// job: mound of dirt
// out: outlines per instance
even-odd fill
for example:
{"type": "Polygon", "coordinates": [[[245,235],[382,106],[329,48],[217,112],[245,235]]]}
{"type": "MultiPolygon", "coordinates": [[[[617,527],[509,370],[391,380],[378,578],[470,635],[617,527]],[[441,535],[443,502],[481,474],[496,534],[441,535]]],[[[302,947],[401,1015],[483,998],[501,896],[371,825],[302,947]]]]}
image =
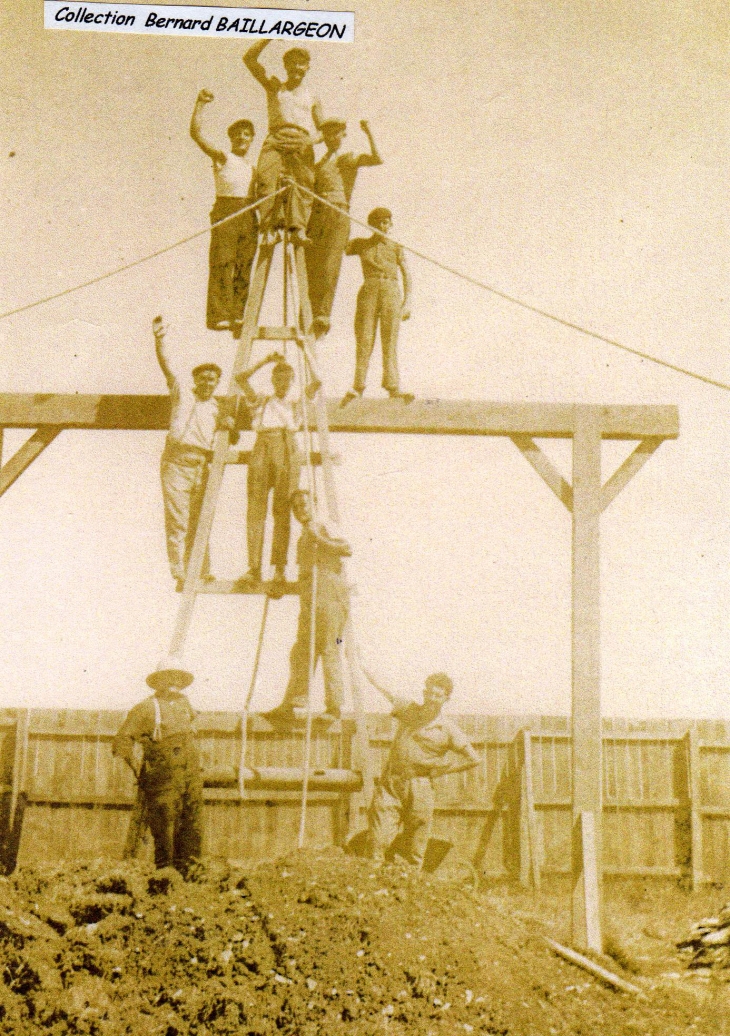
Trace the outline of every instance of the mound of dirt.
{"type": "Polygon", "coordinates": [[[554,956],[544,943],[540,924],[524,910],[517,916],[506,898],[428,879],[394,866],[375,871],[370,863],[334,851],[298,854],[244,871],[210,862],[193,881],[183,882],[174,870],[156,871],[147,865],[99,863],[65,870],[28,870],[0,881],[0,957],[4,983],[0,998],[0,1034],[87,1034],[91,1036],[207,1036],[236,1033],[240,1036],[371,1036],[375,1034],[441,1036],[475,1033],[490,1036],[553,1036],[557,1034],[679,1036],[689,1032],[720,1034],[724,1024],[705,1023],[694,996],[643,981],[646,1000],[615,993],[554,956]]]}

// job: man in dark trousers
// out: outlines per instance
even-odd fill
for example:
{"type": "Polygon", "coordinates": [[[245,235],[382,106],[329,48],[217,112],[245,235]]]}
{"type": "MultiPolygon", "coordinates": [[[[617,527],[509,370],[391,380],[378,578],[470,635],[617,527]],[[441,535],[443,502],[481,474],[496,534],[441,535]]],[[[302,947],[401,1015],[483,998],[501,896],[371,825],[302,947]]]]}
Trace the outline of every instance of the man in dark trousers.
{"type": "Polygon", "coordinates": [[[319,125],[327,150],[315,167],[314,193],[342,211],[337,212],[316,198],[313,205],[308,232],[311,243],[305,254],[314,333],[318,338],[329,332],[331,312],[343,257],[349,236],[349,220],[347,216],[358,170],[363,167],[381,165],[382,161],[367,121],[361,120],[360,126],[370,145],[370,152],[356,155],[352,152],[340,153],[346,130],[346,122],[338,118],[328,118],[319,125]]]}
{"type": "Polygon", "coordinates": [[[292,496],[292,508],[303,529],[297,548],[299,571],[300,610],[297,637],[290,655],[290,677],[283,701],[278,707],[266,714],[272,722],[286,725],[293,721],[296,709],[307,709],[309,683],[312,610],[314,606],[314,657],[310,671],[315,671],[317,661],[321,658],[323,667],[326,711],[321,718],[329,721],[340,718],[343,699],[343,681],[340,647],[349,612],[349,589],[343,569],[342,559],[352,555],[351,547],[345,540],[331,536],[323,524],[314,520],[310,493],[301,489],[292,496]],[[315,600],[313,605],[314,581],[313,577],[315,566],[317,574],[315,600]]]}
{"type": "Polygon", "coordinates": [[[112,751],[129,765],[137,778],[154,844],[156,867],[173,866],[186,877],[192,864],[200,859],[202,843],[203,782],[193,730],[194,712],[183,690],[193,682],[193,675],[170,661],[161,664],[145,681],[156,692],[131,709],[113,742],[112,751]],[[141,744],[143,753],[141,767],[137,770],[134,763],[134,744],[141,744]]]}
{"type": "Polygon", "coordinates": [[[370,238],[357,238],[350,241],[345,250],[347,255],[360,256],[364,281],[358,293],[355,317],[356,365],[353,389],[346,394],[342,401],[343,406],[362,395],[366,385],[367,373],[377,331],[379,325],[383,357],[383,387],[392,398],[410,402],[413,396],[400,390],[397,356],[397,345],[400,321],[410,318],[411,280],[403,248],[387,238],[392,226],[392,214],[387,208],[376,208],[368,215],[368,224],[375,230],[370,238]],[[399,282],[399,270],[403,283],[403,294],[399,282]]]}
{"type": "Polygon", "coordinates": [[[387,763],[374,793],[370,817],[370,833],[372,856],[377,865],[383,864],[386,854],[402,827],[405,859],[421,870],[431,830],[435,799],[433,785],[434,778],[472,768],[479,764],[479,757],[466,736],[455,723],[441,714],[442,708],[449,699],[453,690],[453,683],[446,673],[434,673],[426,679],[422,704],[397,696],[377,682],[367,669],[363,668],[365,677],[389,702],[398,725],[387,763]]]}

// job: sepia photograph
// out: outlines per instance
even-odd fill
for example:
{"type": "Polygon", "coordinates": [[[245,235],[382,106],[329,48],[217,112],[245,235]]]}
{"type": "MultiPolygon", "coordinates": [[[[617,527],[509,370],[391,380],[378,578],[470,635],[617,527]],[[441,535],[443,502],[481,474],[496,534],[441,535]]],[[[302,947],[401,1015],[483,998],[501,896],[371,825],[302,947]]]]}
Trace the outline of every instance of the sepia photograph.
{"type": "Polygon", "coordinates": [[[16,0],[2,9],[3,227],[0,273],[0,1033],[9,1036],[320,1036],[586,1036],[730,1036],[730,257],[730,10],[718,0],[553,0],[330,2],[288,8],[16,0]]]}

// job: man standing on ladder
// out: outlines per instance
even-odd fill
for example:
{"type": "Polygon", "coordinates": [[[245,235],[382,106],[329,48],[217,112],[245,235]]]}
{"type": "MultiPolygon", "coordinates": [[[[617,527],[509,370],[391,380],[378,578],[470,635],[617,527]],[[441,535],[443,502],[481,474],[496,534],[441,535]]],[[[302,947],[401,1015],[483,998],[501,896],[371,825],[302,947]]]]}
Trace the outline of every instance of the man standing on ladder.
{"type": "Polygon", "coordinates": [[[400,391],[397,355],[397,346],[400,321],[410,318],[411,280],[403,248],[385,237],[392,228],[392,215],[389,209],[380,207],[371,211],[367,222],[375,230],[370,238],[357,238],[350,241],[345,250],[347,255],[358,255],[361,261],[364,280],[358,294],[355,317],[356,365],[353,389],[346,394],[342,401],[342,406],[362,396],[366,385],[367,373],[379,324],[383,357],[383,387],[391,398],[411,402],[414,395],[400,391]],[[403,280],[403,295],[400,288],[398,270],[403,280]]]}
{"type": "MultiPolygon", "coordinates": [[[[256,179],[256,198],[263,198],[277,191],[282,173],[311,190],[314,183],[314,142],[323,120],[320,102],[303,82],[310,66],[310,53],[302,48],[291,48],[282,57],[287,76],[284,82],[268,74],[259,60],[260,54],[271,41],[265,38],[248,49],[243,58],[245,66],[266,91],[269,123],[268,134],[258,160],[256,179]]],[[[291,193],[285,215],[280,197],[266,202],[260,206],[260,226],[266,232],[282,228],[292,232],[294,243],[307,242],[306,232],[312,205],[312,198],[295,189],[291,193]]]]}
{"type": "Polygon", "coordinates": [[[430,834],[435,802],[433,778],[469,769],[479,764],[479,757],[466,736],[453,721],[441,715],[441,710],[452,694],[454,682],[444,673],[437,673],[428,677],[425,683],[422,705],[397,696],[377,682],[367,669],[363,668],[365,677],[389,702],[398,725],[387,763],[374,793],[370,818],[371,851],[376,865],[382,864],[401,827],[404,841],[402,853],[409,862],[421,870],[430,834]]]}
{"type": "Polygon", "coordinates": [[[303,529],[297,548],[299,573],[300,609],[297,637],[290,655],[290,678],[282,703],[265,715],[275,724],[288,725],[293,722],[296,710],[307,710],[310,692],[309,677],[315,671],[317,661],[321,658],[323,666],[326,711],[321,718],[325,720],[340,719],[343,700],[343,680],[340,647],[349,613],[349,590],[343,570],[342,559],[353,554],[350,545],[343,539],[332,537],[321,523],[314,520],[310,492],[299,490],[293,494],[292,508],[303,529]],[[314,639],[314,659],[309,650],[314,639]]]}
{"type": "MultiPolygon", "coordinates": [[[[250,584],[261,583],[262,557],[269,492],[273,489],[272,509],[274,521],[271,562],[275,570],[271,596],[279,596],[284,583],[290,536],[291,497],[298,488],[302,461],[296,438],[303,421],[302,400],[288,398],[294,379],[294,370],[279,352],[274,352],[236,376],[252,415],[252,427],[257,433],[248,468],[247,513],[247,531],[249,569],[243,579],[250,584]],[[248,381],[256,372],[268,364],[275,364],[271,373],[273,394],[257,394],[248,381]]],[[[312,378],[306,392],[307,398],[313,398],[320,384],[310,370],[312,378]]]]}
{"type": "Polygon", "coordinates": [[[315,197],[308,229],[311,244],[306,253],[307,273],[313,320],[312,329],[317,338],[329,332],[331,312],[343,257],[349,236],[349,219],[347,215],[358,171],[361,167],[381,165],[382,161],[367,121],[362,120],[359,125],[370,143],[370,152],[356,155],[350,151],[341,155],[340,151],[346,132],[346,121],[336,118],[328,118],[319,126],[328,152],[316,163],[314,189],[315,194],[344,211],[336,212],[315,197]]]}
{"type": "Polygon", "coordinates": [[[113,741],[112,752],[128,764],[137,778],[140,794],[154,842],[156,867],[174,866],[186,877],[192,864],[200,859],[202,843],[203,782],[193,731],[194,712],[183,690],[193,682],[193,675],[170,661],[161,664],[145,681],[156,692],[132,708],[113,741]],[[143,757],[139,771],[134,767],[134,744],[142,745],[143,757]]]}
{"type": "Polygon", "coordinates": [[[190,132],[192,139],[212,161],[216,192],[216,198],[210,217],[212,224],[209,257],[209,274],[206,323],[210,330],[231,329],[236,337],[240,332],[249,286],[251,268],[257,248],[257,218],[254,209],[217,227],[218,222],[233,215],[253,202],[254,167],[246,156],[254,137],[254,125],[247,119],[236,120],[227,130],[230,141],[230,152],[220,151],[204,137],[201,126],[203,109],[215,99],[208,90],[201,90],[197,98],[191,119],[190,132]]]}
{"type": "MultiPolygon", "coordinates": [[[[216,430],[221,427],[233,428],[233,418],[221,416],[219,400],[213,395],[221,377],[221,369],[216,363],[202,363],[192,370],[192,388],[183,385],[172,370],[165,344],[166,327],[159,315],[152,322],[157,359],[170,391],[171,403],[170,427],[161,461],[161,478],[164,506],[168,556],[172,575],[177,582],[177,589],[182,590],[203,498],[216,430]]],[[[207,549],[202,578],[211,579],[207,549]]]]}

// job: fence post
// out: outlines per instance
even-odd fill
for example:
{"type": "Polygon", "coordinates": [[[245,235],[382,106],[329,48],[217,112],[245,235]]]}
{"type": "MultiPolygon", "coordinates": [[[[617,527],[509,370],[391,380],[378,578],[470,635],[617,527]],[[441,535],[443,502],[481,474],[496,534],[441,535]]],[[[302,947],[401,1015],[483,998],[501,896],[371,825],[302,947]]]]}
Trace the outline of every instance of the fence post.
{"type": "Polygon", "coordinates": [[[517,736],[517,754],[520,781],[519,810],[519,839],[520,883],[527,888],[531,882],[535,889],[539,889],[541,884],[540,851],[535,811],[532,760],[532,737],[530,729],[522,729],[517,736]]]}
{"type": "Polygon", "coordinates": [[[686,735],[687,751],[687,786],[689,813],[690,837],[690,873],[692,888],[697,889],[704,881],[703,865],[700,764],[700,751],[697,727],[695,723],[691,723],[686,735]]]}

